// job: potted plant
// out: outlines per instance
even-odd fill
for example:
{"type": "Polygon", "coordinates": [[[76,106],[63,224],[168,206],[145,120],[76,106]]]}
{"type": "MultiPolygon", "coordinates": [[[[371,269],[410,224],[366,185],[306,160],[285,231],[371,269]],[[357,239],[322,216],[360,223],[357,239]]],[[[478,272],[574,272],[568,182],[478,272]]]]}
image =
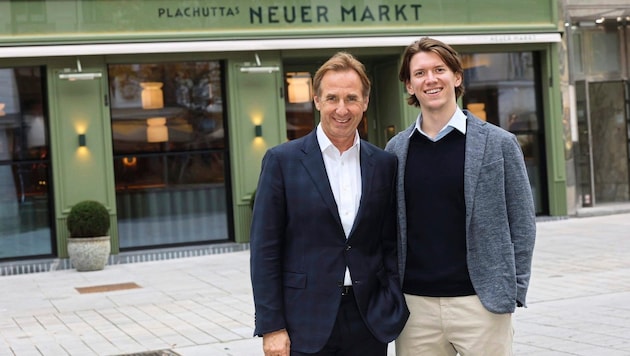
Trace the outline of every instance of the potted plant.
{"type": "Polygon", "coordinates": [[[67,218],[66,223],[68,230],[70,234],[67,247],[69,259],[72,264],[77,271],[89,271],[102,270],[107,263],[111,250],[111,246],[110,237],[108,233],[110,225],[110,217],[107,208],[99,202],[91,200],[86,200],[78,203],[72,207],[67,218]]]}

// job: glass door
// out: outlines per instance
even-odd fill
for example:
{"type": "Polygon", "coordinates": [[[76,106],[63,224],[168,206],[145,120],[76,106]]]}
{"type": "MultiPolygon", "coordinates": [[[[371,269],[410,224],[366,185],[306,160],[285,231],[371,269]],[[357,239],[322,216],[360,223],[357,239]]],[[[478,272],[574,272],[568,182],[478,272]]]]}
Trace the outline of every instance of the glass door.
{"type": "Polygon", "coordinates": [[[45,67],[30,67],[0,68],[0,260],[20,258],[28,258],[54,255],[56,251],[54,241],[53,196],[51,188],[51,164],[48,115],[46,102],[45,67]]]}
{"type": "Polygon", "coordinates": [[[627,201],[630,197],[630,191],[628,181],[629,174],[628,167],[628,152],[627,147],[628,139],[625,108],[625,86],[624,82],[618,80],[614,81],[589,82],[588,86],[589,118],[592,160],[593,184],[598,203],[617,202],[627,201]]]}
{"type": "Polygon", "coordinates": [[[599,203],[626,201],[630,199],[629,169],[628,122],[627,114],[628,96],[625,83],[621,81],[610,81],[594,82],[576,81],[576,99],[577,119],[579,135],[578,150],[578,183],[583,207],[589,207],[599,203]]]}

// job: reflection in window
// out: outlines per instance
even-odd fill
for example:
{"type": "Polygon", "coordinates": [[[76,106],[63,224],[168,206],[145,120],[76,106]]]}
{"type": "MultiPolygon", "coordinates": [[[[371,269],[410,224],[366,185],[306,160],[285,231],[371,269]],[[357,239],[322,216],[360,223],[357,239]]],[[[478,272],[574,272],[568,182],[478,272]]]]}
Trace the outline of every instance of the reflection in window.
{"type": "Polygon", "coordinates": [[[309,72],[285,72],[287,93],[285,96],[286,102],[287,138],[290,140],[304,136],[313,130],[315,122],[312,87],[312,79],[309,72]]]}
{"type": "Polygon", "coordinates": [[[0,69],[0,259],[35,256],[53,255],[51,220],[51,203],[49,198],[50,174],[50,161],[48,136],[48,118],[45,110],[43,86],[44,69],[39,67],[21,67],[17,68],[0,69]]]}
{"type": "Polygon", "coordinates": [[[466,54],[462,56],[464,68],[464,83],[466,90],[463,99],[463,106],[478,117],[503,128],[515,134],[523,151],[536,206],[537,213],[546,213],[545,198],[546,193],[544,165],[544,143],[539,114],[543,109],[539,105],[540,85],[535,78],[539,78],[540,69],[536,59],[537,53],[531,52],[510,52],[501,53],[466,54]]]}
{"type": "Polygon", "coordinates": [[[227,146],[224,122],[222,71],[220,61],[203,62],[183,62],[144,64],[118,64],[109,66],[114,163],[120,243],[121,249],[125,249],[204,242],[228,239],[226,175],[227,146]]]}

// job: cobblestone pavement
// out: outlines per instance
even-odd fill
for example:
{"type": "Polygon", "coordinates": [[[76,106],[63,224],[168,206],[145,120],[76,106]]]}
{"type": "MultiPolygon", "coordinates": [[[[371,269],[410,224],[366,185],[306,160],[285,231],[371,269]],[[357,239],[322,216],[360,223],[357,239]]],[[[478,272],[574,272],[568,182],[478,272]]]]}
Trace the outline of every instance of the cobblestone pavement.
{"type": "MultiPolygon", "coordinates": [[[[249,277],[249,251],[241,251],[207,256],[107,266],[104,271],[82,272],[67,270],[0,277],[0,355],[81,355],[120,355],[156,351],[150,355],[261,355],[261,339],[252,337],[253,307],[249,277]]],[[[540,221],[527,309],[519,308],[515,314],[515,354],[524,356],[571,355],[598,356],[630,355],[630,213],[612,215],[540,221]]],[[[394,355],[394,348],[391,344],[390,355],[394,355]]]]}

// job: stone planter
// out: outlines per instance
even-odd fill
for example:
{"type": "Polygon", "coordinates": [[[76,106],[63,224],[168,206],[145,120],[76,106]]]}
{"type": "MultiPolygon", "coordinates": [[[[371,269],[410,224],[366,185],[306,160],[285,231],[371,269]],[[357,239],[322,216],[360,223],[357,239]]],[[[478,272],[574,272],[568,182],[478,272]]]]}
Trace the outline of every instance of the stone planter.
{"type": "Polygon", "coordinates": [[[99,237],[85,237],[75,238],[69,237],[67,248],[70,261],[74,268],[78,271],[91,271],[102,270],[106,266],[111,250],[110,236],[101,236],[99,237]]]}

